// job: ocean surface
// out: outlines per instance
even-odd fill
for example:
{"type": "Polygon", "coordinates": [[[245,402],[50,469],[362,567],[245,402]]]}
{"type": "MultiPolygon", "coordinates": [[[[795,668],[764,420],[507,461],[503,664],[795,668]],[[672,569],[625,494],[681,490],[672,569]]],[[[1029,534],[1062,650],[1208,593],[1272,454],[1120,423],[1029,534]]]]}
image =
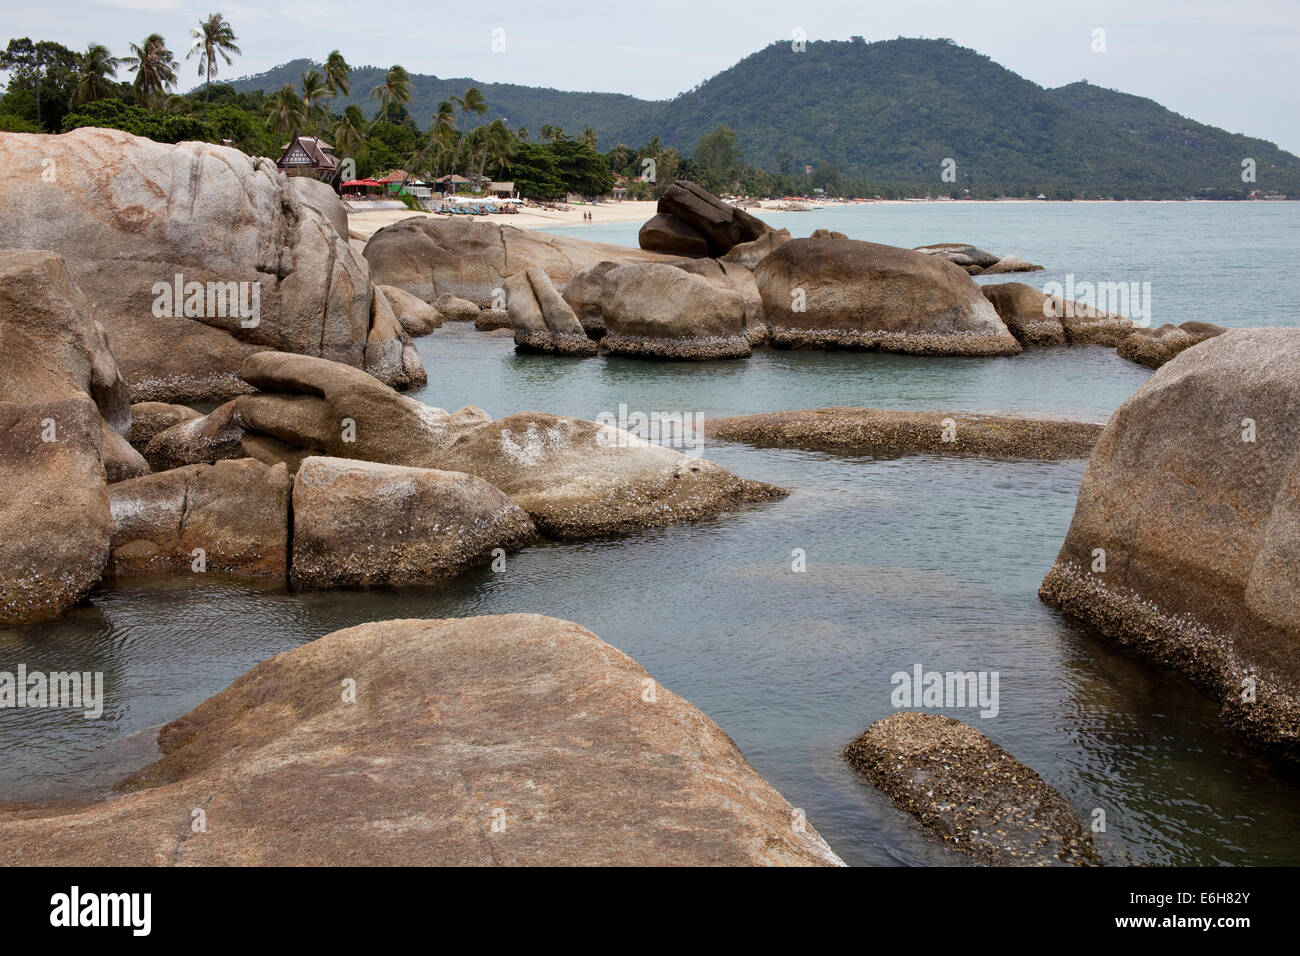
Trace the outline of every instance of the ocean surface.
{"type": "MultiPolygon", "coordinates": [[[[1270,761],[1220,729],[1215,703],[1177,675],[1127,658],[1102,636],[1045,608],[1035,594],[1068,528],[1084,462],[1000,462],[922,457],[880,461],[708,442],[702,453],[739,474],[789,487],[790,497],[712,521],[581,543],[540,545],[509,558],[505,572],[475,571],[439,586],[398,591],[297,593],[203,575],[133,582],[97,590],[89,604],[47,624],[0,632],[0,668],[104,671],[109,701],[100,721],[61,711],[0,711],[0,802],[93,793],[152,758],[157,726],[183,714],[268,657],[345,626],[372,620],[530,611],[577,621],[636,659],[658,680],[706,712],[848,863],[865,865],[962,864],[844,765],[838,754],[873,721],[894,712],[892,674],[901,670],[998,672],[999,713],[983,718],[973,709],[945,711],[988,734],[1064,794],[1086,824],[1105,812],[1098,846],[1111,864],[1300,864],[1300,772],[1270,761]],[[806,556],[806,571],[791,569],[796,548],[806,556]]],[[[723,415],[848,404],[895,408],[1010,411],[1102,421],[1151,374],[1099,346],[1032,351],[1010,359],[935,359],[863,353],[758,352],[749,360],[699,364],[517,356],[512,341],[451,322],[418,342],[431,384],[414,396],[448,410],[472,403],[497,416],[528,409],[586,417],[629,411],[723,415]]],[[[1204,320],[1229,326],[1296,325],[1300,275],[1300,204],[950,204],[862,206],[763,216],[800,237],[820,227],[899,246],[960,240],[1043,264],[1047,270],[992,281],[1150,282],[1152,323],[1204,320]]],[[[588,239],[635,245],[637,223],[556,229],[588,239]]]]}

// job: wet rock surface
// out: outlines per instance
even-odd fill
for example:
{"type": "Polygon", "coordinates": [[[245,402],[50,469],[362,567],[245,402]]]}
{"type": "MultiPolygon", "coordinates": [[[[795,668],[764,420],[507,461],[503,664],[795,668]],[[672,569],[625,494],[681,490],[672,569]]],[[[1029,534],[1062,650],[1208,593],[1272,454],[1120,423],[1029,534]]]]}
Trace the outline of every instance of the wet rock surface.
{"type": "Polygon", "coordinates": [[[954,719],[935,714],[902,711],[876,722],[844,750],[845,760],[930,833],[977,862],[990,865],[1093,865],[1101,863],[1091,837],[1082,829],[1071,806],[1037,774],[977,730],[954,719]]]}
{"type": "Polygon", "coordinates": [[[0,864],[66,865],[843,865],[811,826],[794,827],[795,809],[753,770],[729,738],[705,714],[654,681],[635,661],[576,624],[536,615],[518,614],[457,619],[388,621],[344,629],[263,662],[193,711],[163,728],[158,739],[163,758],[131,776],[114,799],[70,806],[30,805],[0,808],[0,864]],[[207,832],[191,830],[193,808],[204,808],[207,832]]]}
{"type": "Polygon", "coordinates": [[[1020,418],[945,411],[903,411],[850,407],[825,408],[707,420],[702,427],[706,436],[764,447],[799,448],[841,454],[895,457],[918,454],[1052,460],[1088,457],[1102,432],[1101,424],[1062,420],[1020,418]]]}

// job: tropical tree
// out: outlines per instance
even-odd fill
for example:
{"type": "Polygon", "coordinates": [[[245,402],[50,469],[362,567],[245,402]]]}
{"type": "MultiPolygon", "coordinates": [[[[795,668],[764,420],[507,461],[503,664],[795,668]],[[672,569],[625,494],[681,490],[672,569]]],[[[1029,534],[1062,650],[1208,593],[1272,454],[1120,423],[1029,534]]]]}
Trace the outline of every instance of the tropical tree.
{"type": "Polygon", "coordinates": [[[612,167],[617,171],[620,171],[626,167],[632,157],[632,153],[629,147],[620,140],[609,153],[612,167]]]}
{"type": "Polygon", "coordinates": [[[412,98],[410,74],[400,65],[393,65],[386,73],[384,83],[371,89],[369,97],[379,101],[380,109],[375,119],[375,123],[386,117],[391,106],[395,104],[403,105],[410,102],[412,98]]]}
{"type": "Polygon", "coordinates": [[[212,77],[218,74],[218,58],[223,59],[226,65],[232,65],[232,54],[238,55],[243,53],[235,43],[237,39],[230,24],[221,13],[212,13],[205,19],[200,21],[199,28],[190,30],[194,42],[186,57],[187,60],[197,54],[199,58],[198,69],[199,76],[205,76],[205,109],[208,102],[212,77]]]}
{"type": "Polygon", "coordinates": [[[327,57],[324,66],[325,80],[328,91],[333,95],[347,96],[350,91],[350,76],[351,68],[339,50],[334,50],[327,57]]]}
{"type": "Polygon", "coordinates": [[[455,148],[456,134],[456,113],[455,108],[451,101],[445,100],[440,103],[436,112],[433,117],[430,128],[430,136],[435,149],[435,174],[441,174],[443,158],[455,148]]]}
{"type": "Polygon", "coordinates": [[[530,132],[525,126],[520,126],[515,135],[517,139],[522,142],[528,142],[530,138],[530,132]]]}
{"type": "Polygon", "coordinates": [[[115,74],[120,62],[104,45],[92,42],[80,57],[75,75],[75,87],[69,106],[76,107],[94,101],[111,97],[113,90],[111,79],[115,74]]]}
{"type": "MultiPolygon", "coordinates": [[[[63,75],[66,79],[76,68],[78,57],[76,53],[52,41],[33,41],[28,38],[10,39],[4,51],[0,51],[0,70],[12,73],[13,77],[25,86],[30,85],[33,89],[36,125],[42,126],[41,103],[42,88],[51,76],[63,75]]],[[[61,98],[69,96],[65,92],[61,98]]]]}
{"type": "Polygon", "coordinates": [[[585,126],[579,139],[588,146],[594,149],[598,140],[598,135],[593,128],[588,125],[585,126]]]}
{"type": "MultiPolygon", "coordinates": [[[[481,91],[476,86],[467,89],[463,96],[452,96],[452,103],[460,109],[462,125],[462,145],[467,146],[464,134],[467,133],[468,118],[471,113],[481,115],[487,112],[488,105],[481,91]]],[[[459,166],[460,152],[458,149],[457,158],[457,164],[459,166]]],[[[469,171],[468,165],[464,168],[469,171]]]]}
{"type": "Polygon", "coordinates": [[[324,104],[328,102],[333,96],[329,91],[326,79],[317,70],[309,70],[301,73],[302,101],[307,121],[311,122],[315,118],[318,127],[323,124],[327,116],[324,104]]]}
{"type": "Polygon", "coordinates": [[[141,45],[130,44],[131,55],[122,58],[122,63],[128,67],[128,71],[136,74],[132,85],[137,100],[141,105],[149,106],[152,101],[174,87],[177,81],[176,71],[178,64],[173,53],[167,48],[165,39],[160,33],[149,34],[141,45]]]}
{"type": "Polygon", "coordinates": [[[269,98],[268,126],[277,135],[291,139],[307,122],[307,113],[305,105],[292,84],[286,84],[269,98]]]}
{"type": "Polygon", "coordinates": [[[338,155],[348,156],[355,153],[364,145],[367,124],[363,113],[359,106],[351,105],[346,108],[342,117],[335,125],[333,129],[334,144],[338,155]]]}

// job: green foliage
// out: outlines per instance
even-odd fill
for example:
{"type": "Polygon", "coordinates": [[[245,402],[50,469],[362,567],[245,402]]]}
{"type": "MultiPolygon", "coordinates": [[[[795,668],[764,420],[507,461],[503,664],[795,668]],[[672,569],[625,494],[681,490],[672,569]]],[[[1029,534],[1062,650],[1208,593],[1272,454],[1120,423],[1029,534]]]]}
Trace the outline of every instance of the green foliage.
{"type": "Polygon", "coordinates": [[[513,176],[517,191],[526,198],[550,200],[563,198],[566,190],[549,144],[521,143],[513,161],[513,176]]]}
{"type": "Polygon", "coordinates": [[[210,124],[192,116],[166,115],[115,99],[91,102],[66,115],[62,127],[64,132],[83,126],[92,126],[118,129],[165,143],[175,143],[185,141],[215,141],[221,139],[210,124]]]}
{"type": "Polygon", "coordinates": [[[0,112],[0,132],[27,133],[40,133],[44,131],[33,122],[12,114],[0,112]]]}

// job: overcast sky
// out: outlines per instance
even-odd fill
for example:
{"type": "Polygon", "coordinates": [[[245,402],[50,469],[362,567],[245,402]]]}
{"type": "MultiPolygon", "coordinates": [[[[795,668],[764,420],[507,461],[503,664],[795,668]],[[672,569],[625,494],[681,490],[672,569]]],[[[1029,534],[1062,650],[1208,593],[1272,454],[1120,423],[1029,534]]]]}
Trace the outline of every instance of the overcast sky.
{"type": "MultiPolygon", "coordinates": [[[[1079,80],[1145,96],[1198,121],[1264,138],[1300,154],[1300,0],[959,0],[802,0],[798,3],[739,0],[710,4],[696,0],[499,0],[491,3],[351,2],[344,0],[273,0],[193,4],[190,0],[52,0],[42,3],[0,0],[5,35],[51,39],[80,50],[91,40],[104,43],[117,56],[151,32],[161,32],[181,56],[190,44],[189,31],[204,15],[219,9],[232,23],[244,53],[221,76],[252,75],[299,56],[319,59],[337,47],[353,66],[401,64],[412,72],[576,90],[623,92],[658,100],[686,90],[771,42],[803,30],[808,39],[845,39],[857,33],[870,41],[901,36],[947,37],[1048,88],[1079,80]],[[1094,30],[1104,30],[1105,52],[1093,52],[1094,30]],[[493,51],[493,32],[500,30],[505,50],[493,51]]],[[[184,89],[197,83],[197,58],[183,63],[184,89]]]]}

